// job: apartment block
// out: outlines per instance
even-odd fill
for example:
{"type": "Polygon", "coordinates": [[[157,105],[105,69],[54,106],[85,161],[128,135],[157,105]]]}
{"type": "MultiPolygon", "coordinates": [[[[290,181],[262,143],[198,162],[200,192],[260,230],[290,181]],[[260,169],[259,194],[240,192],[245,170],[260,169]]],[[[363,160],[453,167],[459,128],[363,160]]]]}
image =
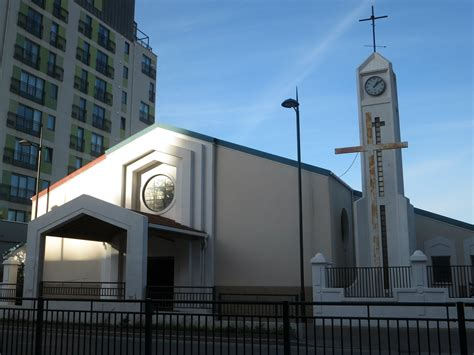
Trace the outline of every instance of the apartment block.
{"type": "Polygon", "coordinates": [[[31,198],[35,193],[38,163],[41,159],[40,169],[39,190],[46,189],[51,184],[103,154],[105,150],[155,122],[156,57],[148,43],[149,38],[138,29],[134,19],[135,0],[1,0],[0,5],[0,153],[0,218],[15,221],[26,221],[30,220],[31,198]],[[39,155],[40,140],[42,144],[39,155]]]}

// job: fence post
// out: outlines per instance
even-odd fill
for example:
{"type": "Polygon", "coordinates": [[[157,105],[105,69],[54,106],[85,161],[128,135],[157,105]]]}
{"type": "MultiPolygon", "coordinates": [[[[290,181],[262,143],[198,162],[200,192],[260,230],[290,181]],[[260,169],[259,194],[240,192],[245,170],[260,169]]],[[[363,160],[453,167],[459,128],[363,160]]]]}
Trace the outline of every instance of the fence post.
{"type": "Polygon", "coordinates": [[[152,318],[153,314],[152,303],[151,299],[147,298],[145,301],[145,355],[151,355],[152,353],[152,318]]]}
{"type": "Polygon", "coordinates": [[[457,308],[458,330],[459,334],[460,354],[463,355],[468,355],[467,342],[466,325],[465,321],[464,304],[461,302],[457,302],[457,308]]]}
{"type": "Polygon", "coordinates": [[[284,350],[284,355],[289,355],[291,354],[290,343],[290,328],[289,309],[289,305],[288,301],[284,301],[283,304],[283,330],[284,350]]]}
{"type": "MultiPolygon", "coordinates": [[[[323,254],[318,253],[311,259],[312,269],[312,280],[313,298],[313,302],[323,302],[323,289],[327,287],[326,271],[327,263],[325,258],[323,254]]],[[[322,314],[322,305],[314,305],[313,308],[313,315],[322,314]]]]}
{"type": "Polygon", "coordinates": [[[37,300],[36,324],[35,345],[35,355],[42,355],[42,342],[43,328],[44,306],[44,300],[41,295],[37,300]]]}
{"type": "Polygon", "coordinates": [[[422,251],[416,250],[410,257],[411,268],[412,288],[422,289],[428,287],[427,268],[426,270],[427,257],[422,251]]]}

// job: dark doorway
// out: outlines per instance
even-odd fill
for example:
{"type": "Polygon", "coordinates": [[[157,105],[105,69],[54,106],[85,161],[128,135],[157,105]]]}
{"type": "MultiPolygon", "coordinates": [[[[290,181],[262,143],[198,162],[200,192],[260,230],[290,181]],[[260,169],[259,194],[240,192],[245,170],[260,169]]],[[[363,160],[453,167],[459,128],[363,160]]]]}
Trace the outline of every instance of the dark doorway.
{"type": "Polygon", "coordinates": [[[147,276],[147,297],[157,301],[153,303],[156,310],[173,310],[174,288],[174,257],[148,257],[147,276]]]}
{"type": "Polygon", "coordinates": [[[174,286],[174,257],[148,257],[147,276],[147,284],[150,286],[174,286]]]}

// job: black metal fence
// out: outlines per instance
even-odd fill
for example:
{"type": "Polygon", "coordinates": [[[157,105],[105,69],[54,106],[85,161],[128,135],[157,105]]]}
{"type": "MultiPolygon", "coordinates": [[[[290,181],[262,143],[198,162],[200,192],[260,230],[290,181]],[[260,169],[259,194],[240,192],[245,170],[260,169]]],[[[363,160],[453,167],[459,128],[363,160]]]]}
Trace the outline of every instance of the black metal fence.
{"type": "MultiPolygon", "coordinates": [[[[441,303],[437,304],[415,303],[304,303],[305,307],[312,309],[311,315],[301,316],[291,308],[300,308],[303,304],[296,302],[207,302],[212,306],[198,311],[198,307],[188,312],[156,311],[153,300],[139,301],[123,301],[44,299],[23,299],[23,308],[0,307],[0,353],[20,355],[119,354],[170,354],[306,354],[393,353],[466,354],[474,352],[474,321],[471,310],[474,304],[456,303],[441,303]],[[217,313],[208,310],[216,310],[229,303],[237,313],[217,313]],[[258,307],[269,307],[278,311],[263,316],[259,314],[258,307]],[[249,309],[250,304],[257,310],[255,314],[242,315],[238,307],[249,309]]],[[[2,299],[1,302],[14,302],[14,299],[2,299]]]]}
{"type": "Polygon", "coordinates": [[[327,286],[331,288],[344,288],[344,297],[371,298],[378,298],[393,297],[393,288],[411,288],[411,266],[402,266],[400,267],[332,267],[326,269],[327,286]]]}
{"type": "Polygon", "coordinates": [[[474,287],[473,283],[474,279],[473,266],[469,265],[453,265],[449,266],[427,266],[428,282],[428,287],[439,288],[448,288],[449,298],[459,298],[474,297],[474,287]]]}
{"type": "Polygon", "coordinates": [[[146,291],[146,297],[155,300],[155,305],[160,310],[172,310],[176,305],[181,309],[191,308],[208,309],[212,306],[206,302],[215,300],[215,287],[185,286],[158,286],[148,285],[146,291]],[[178,301],[179,303],[173,302],[178,301]]]}

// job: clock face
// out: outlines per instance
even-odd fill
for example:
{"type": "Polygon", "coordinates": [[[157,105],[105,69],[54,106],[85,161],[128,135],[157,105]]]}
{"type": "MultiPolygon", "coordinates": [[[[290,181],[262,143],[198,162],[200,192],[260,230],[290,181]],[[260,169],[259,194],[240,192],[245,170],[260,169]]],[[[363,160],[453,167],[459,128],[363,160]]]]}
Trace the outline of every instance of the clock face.
{"type": "Polygon", "coordinates": [[[173,180],[166,175],[160,174],[154,176],[149,179],[145,186],[143,190],[143,201],[147,208],[155,212],[160,212],[166,209],[172,202],[174,198],[175,190],[175,185],[173,180]]]}
{"type": "Polygon", "coordinates": [[[378,96],[382,94],[385,90],[386,86],[385,82],[381,77],[377,76],[371,76],[365,83],[365,90],[369,95],[374,96],[378,96]]]}

